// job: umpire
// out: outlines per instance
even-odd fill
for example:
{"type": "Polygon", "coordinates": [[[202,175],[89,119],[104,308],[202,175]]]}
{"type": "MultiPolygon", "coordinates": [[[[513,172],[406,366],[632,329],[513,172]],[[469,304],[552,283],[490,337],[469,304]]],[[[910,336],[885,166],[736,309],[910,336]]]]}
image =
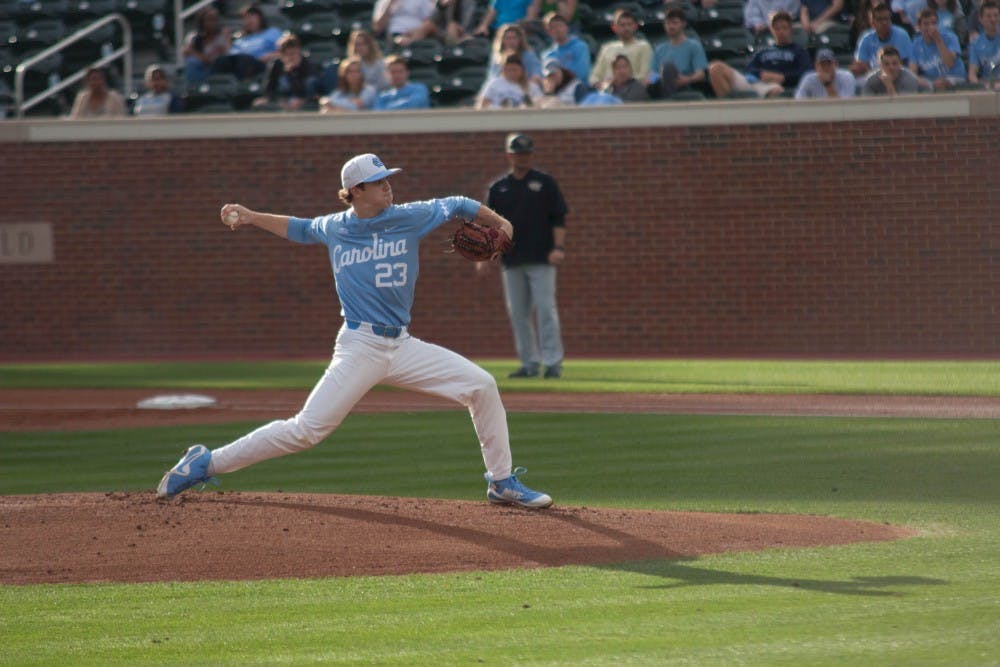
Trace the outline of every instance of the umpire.
{"type": "Polygon", "coordinates": [[[508,376],[513,378],[538,376],[543,365],[545,378],[559,378],[562,372],[563,348],[556,298],[556,268],[565,258],[565,219],[568,209],[558,185],[553,177],[533,168],[533,142],[529,136],[522,134],[509,134],[506,139],[506,152],[511,171],[490,186],[486,205],[513,223],[515,241],[513,250],[502,256],[502,273],[505,298],[521,366],[508,376]],[[533,310],[537,320],[537,329],[532,317],[533,310]]]}

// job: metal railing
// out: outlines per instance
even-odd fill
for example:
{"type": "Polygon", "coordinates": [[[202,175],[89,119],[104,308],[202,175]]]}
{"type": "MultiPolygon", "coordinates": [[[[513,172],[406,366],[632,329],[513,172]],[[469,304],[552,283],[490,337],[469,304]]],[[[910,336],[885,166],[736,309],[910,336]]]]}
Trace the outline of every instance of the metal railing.
{"type": "Polygon", "coordinates": [[[175,54],[175,63],[178,70],[184,67],[185,61],[183,53],[185,32],[184,31],[184,20],[189,17],[196,14],[203,8],[214,3],[217,0],[200,0],[185,9],[183,0],[174,0],[174,32],[175,54]]]}
{"type": "Polygon", "coordinates": [[[122,14],[114,13],[92,23],[17,65],[15,72],[15,99],[17,118],[23,118],[26,111],[78,82],[85,77],[87,69],[94,67],[102,67],[120,58],[124,59],[124,95],[126,99],[131,95],[133,59],[132,36],[131,26],[122,14]],[[29,99],[24,101],[24,83],[25,73],[34,65],[43,61],[115,20],[122,26],[123,45],[29,99]]]}

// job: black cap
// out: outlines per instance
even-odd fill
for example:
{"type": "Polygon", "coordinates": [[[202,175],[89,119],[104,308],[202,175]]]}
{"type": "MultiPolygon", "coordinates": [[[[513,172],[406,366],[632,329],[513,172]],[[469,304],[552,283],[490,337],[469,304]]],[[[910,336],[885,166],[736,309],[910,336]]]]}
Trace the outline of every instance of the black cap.
{"type": "Polygon", "coordinates": [[[529,153],[533,152],[533,142],[529,136],[521,134],[511,134],[507,136],[506,143],[506,153],[529,153]]]}

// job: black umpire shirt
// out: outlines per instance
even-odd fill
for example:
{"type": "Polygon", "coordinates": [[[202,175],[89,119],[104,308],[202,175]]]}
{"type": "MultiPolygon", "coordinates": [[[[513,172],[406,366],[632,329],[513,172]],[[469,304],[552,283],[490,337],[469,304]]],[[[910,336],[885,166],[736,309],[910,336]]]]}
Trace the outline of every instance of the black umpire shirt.
{"type": "Polygon", "coordinates": [[[506,218],[514,227],[514,248],[502,257],[502,262],[506,266],[548,262],[548,255],[554,245],[552,228],[564,226],[568,209],[558,185],[552,176],[532,168],[521,181],[509,174],[493,183],[489,190],[487,206],[506,218]]]}

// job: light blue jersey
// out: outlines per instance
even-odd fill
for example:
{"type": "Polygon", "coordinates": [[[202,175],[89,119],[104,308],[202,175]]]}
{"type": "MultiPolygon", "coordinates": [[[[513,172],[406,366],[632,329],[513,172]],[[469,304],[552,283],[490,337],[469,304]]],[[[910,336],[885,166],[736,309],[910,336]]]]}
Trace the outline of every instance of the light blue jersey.
{"type": "Polygon", "coordinates": [[[976,64],[979,69],[980,76],[989,76],[994,66],[1000,65],[1000,33],[991,39],[984,31],[969,45],[969,58],[970,64],[976,64]]]}
{"type": "Polygon", "coordinates": [[[953,65],[949,68],[945,66],[935,43],[926,41],[919,34],[914,36],[912,44],[912,59],[917,65],[919,74],[933,81],[945,77],[961,80],[966,79],[966,70],[961,55],[961,49],[957,36],[950,32],[942,31],[940,33],[946,48],[956,55],[953,65]]]}
{"type": "Polygon", "coordinates": [[[327,246],[341,308],[341,315],[346,319],[388,326],[405,326],[409,324],[419,266],[419,241],[436,228],[456,215],[474,219],[480,207],[480,202],[457,196],[390,206],[374,217],[365,219],[358,218],[353,209],[312,219],[290,218],[287,232],[289,240],[305,244],[323,243],[327,246]]]}
{"type": "Polygon", "coordinates": [[[877,70],[880,66],[878,55],[878,51],[885,46],[894,46],[899,51],[901,60],[904,65],[908,65],[911,58],[912,48],[911,38],[905,30],[897,26],[893,25],[888,39],[884,41],[880,39],[875,30],[871,29],[862,34],[858,40],[855,55],[855,60],[868,64],[871,70],[877,70]]]}

